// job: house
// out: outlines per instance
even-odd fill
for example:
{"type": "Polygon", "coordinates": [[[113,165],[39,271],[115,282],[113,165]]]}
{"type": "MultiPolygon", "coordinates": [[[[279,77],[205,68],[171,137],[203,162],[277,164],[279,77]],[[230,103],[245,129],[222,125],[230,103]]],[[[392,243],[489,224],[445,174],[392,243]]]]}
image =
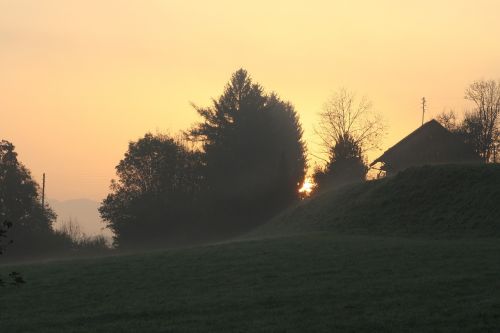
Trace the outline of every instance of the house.
{"type": "Polygon", "coordinates": [[[431,120],[420,127],[383,153],[384,154],[370,164],[371,168],[378,163],[381,163],[380,170],[385,171],[388,176],[411,166],[448,163],[480,163],[482,161],[469,145],[463,142],[459,136],[449,131],[435,120],[431,120]]]}

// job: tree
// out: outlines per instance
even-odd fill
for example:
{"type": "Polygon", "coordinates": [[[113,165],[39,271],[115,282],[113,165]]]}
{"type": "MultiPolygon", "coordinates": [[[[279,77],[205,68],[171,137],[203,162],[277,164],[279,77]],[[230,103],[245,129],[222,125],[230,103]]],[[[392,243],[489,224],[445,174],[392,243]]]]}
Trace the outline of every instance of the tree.
{"type": "Polygon", "coordinates": [[[372,111],[372,103],[365,97],[358,99],[354,93],[341,88],[330,97],[323,107],[323,111],[319,113],[320,120],[315,130],[321,141],[322,146],[326,149],[325,153],[330,154],[333,148],[339,141],[348,136],[361,150],[362,154],[379,147],[380,142],[385,133],[385,126],[380,115],[376,114],[372,111]]]}
{"type": "Polygon", "coordinates": [[[317,168],[313,174],[314,181],[320,189],[322,188],[334,186],[340,186],[348,183],[357,182],[365,180],[368,169],[359,146],[353,138],[347,134],[340,138],[332,149],[329,160],[325,168],[317,168]]]}
{"type": "MultiPolygon", "coordinates": [[[[42,207],[39,194],[39,186],[32,178],[30,172],[23,164],[18,161],[14,145],[8,141],[2,140],[0,143],[0,220],[15,221],[10,231],[11,238],[16,240],[21,240],[20,244],[22,244],[24,252],[35,251],[46,249],[55,244],[50,244],[49,239],[52,234],[52,225],[56,216],[49,206],[42,207]]],[[[22,251],[17,245],[11,249],[14,251],[22,251]]]]}
{"type": "MultiPolygon", "coordinates": [[[[5,252],[6,245],[2,244],[2,240],[6,238],[6,234],[8,229],[12,228],[12,223],[8,221],[4,221],[0,226],[0,255],[1,255],[5,252]]],[[[25,282],[21,275],[17,272],[13,271],[14,272],[9,273],[9,278],[11,286],[12,285],[19,285],[25,283],[25,282]]],[[[2,278],[0,275],[0,287],[2,287],[6,285],[6,283],[2,278]]],[[[12,244],[11,240],[8,244],[12,244]]]]}
{"type": "Polygon", "coordinates": [[[320,188],[326,184],[335,186],[358,180],[364,180],[368,169],[365,162],[365,155],[367,151],[377,148],[381,139],[385,134],[385,126],[380,116],[372,112],[372,104],[365,96],[358,100],[355,94],[344,89],[340,89],[331,96],[324,106],[323,111],[318,114],[320,119],[315,131],[321,141],[323,152],[327,157],[325,167],[316,169],[314,177],[320,188]]]}
{"type": "Polygon", "coordinates": [[[465,98],[473,103],[473,108],[465,112],[463,119],[460,122],[456,113],[452,110],[443,112],[435,118],[443,126],[453,133],[461,137],[464,142],[470,145],[481,158],[486,162],[495,162],[499,160],[498,149],[500,145],[500,81],[488,80],[489,81],[481,80],[472,83],[465,91],[465,98]]]}
{"type": "Polygon", "coordinates": [[[207,183],[206,193],[215,208],[212,212],[222,220],[229,220],[232,226],[238,228],[250,227],[263,221],[274,213],[298,198],[298,190],[304,178],[306,168],[305,145],[302,139],[302,129],[296,112],[293,105],[280,99],[276,94],[266,94],[261,86],[253,81],[243,68],[233,74],[222,95],[213,101],[213,106],[205,108],[194,106],[203,120],[187,133],[191,140],[201,143],[204,154],[204,173],[207,183]]]}
{"type": "Polygon", "coordinates": [[[436,117],[436,120],[444,127],[451,132],[454,133],[458,132],[461,124],[458,121],[456,112],[451,109],[447,111],[445,110],[436,117]]]}
{"type": "Polygon", "coordinates": [[[465,91],[465,98],[473,103],[474,107],[470,112],[466,113],[463,125],[463,130],[479,154],[486,162],[493,161],[497,158],[496,148],[498,147],[500,139],[500,131],[499,127],[500,119],[500,81],[488,80],[480,80],[472,83],[465,91]]]}
{"type": "Polygon", "coordinates": [[[111,182],[111,192],[103,201],[99,210],[103,219],[114,233],[114,239],[115,245],[122,247],[148,244],[154,246],[189,236],[196,214],[196,209],[202,180],[199,173],[200,161],[199,153],[190,150],[178,140],[165,135],[153,135],[149,133],[142,138],[135,142],[130,142],[124,157],[116,167],[118,179],[111,182]]]}

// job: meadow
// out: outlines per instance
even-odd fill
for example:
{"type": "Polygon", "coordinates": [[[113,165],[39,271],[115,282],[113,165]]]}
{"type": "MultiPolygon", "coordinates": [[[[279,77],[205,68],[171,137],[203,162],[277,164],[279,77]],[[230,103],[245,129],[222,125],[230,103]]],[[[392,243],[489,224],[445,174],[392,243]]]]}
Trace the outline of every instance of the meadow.
{"type": "Polygon", "coordinates": [[[0,266],[0,275],[15,270],[22,273],[27,283],[19,287],[5,287],[0,290],[0,332],[353,332],[494,332],[500,330],[500,170],[498,165],[468,166],[450,166],[412,168],[388,178],[325,191],[290,208],[268,223],[239,239],[207,245],[123,254],[83,259],[60,260],[0,266]]]}
{"type": "MultiPolygon", "coordinates": [[[[16,266],[24,275],[28,283],[18,288],[2,288],[0,319],[2,332],[252,332],[258,331],[277,332],[492,332],[500,327],[500,266],[499,262],[500,244],[499,239],[433,239],[345,235],[323,232],[268,239],[250,240],[139,254],[69,261],[58,261],[16,266]]],[[[13,268],[3,266],[0,270],[5,272],[13,268]]]]}

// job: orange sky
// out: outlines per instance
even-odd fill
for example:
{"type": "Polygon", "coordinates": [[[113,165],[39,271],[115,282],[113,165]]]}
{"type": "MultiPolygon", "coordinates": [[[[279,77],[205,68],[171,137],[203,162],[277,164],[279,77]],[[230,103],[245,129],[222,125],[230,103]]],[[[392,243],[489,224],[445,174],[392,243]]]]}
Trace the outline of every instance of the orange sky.
{"type": "Polygon", "coordinates": [[[359,1],[240,1],[80,0],[0,0],[0,138],[8,139],[16,145],[20,158],[32,171],[38,181],[46,171],[49,197],[61,200],[84,197],[99,200],[107,194],[110,179],[114,177],[114,167],[125,152],[129,140],[135,140],[148,131],[167,131],[174,133],[189,126],[198,119],[190,104],[207,105],[211,98],[219,95],[232,72],[243,66],[268,90],[273,90],[294,104],[301,117],[310,150],[316,151],[312,130],[317,113],[332,91],[343,86],[368,96],[373,102],[375,109],[384,115],[390,132],[383,145],[385,149],[420,125],[420,97],[426,96],[429,107],[428,118],[449,106],[461,111],[464,107],[463,92],[468,83],[479,78],[500,78],[500,19],[500,2],[495,0],[457,1],[359,1]]]}

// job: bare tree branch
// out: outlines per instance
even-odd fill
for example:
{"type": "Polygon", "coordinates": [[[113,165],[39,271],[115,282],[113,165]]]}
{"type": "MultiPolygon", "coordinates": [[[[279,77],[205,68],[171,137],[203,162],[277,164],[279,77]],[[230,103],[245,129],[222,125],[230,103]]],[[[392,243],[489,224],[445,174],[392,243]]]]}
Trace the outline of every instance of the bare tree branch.
{"type": "Polygon", "coordinates": [[[480,80],[472,83],[465,91],[465,98],[474,104],[474,109],[465,116],[470,119],[474,119],[478,126],[479,130],[475,139],[477,148],[485,161],[495,161],[497,157],[497,148],[499,145],[500,102],[500,81],[490,80],[480,80]]]}
{"type": "Polygon", "coordinates": [[[320,145],[325,149],[322,153],[330,153],[335,144],[348,135],[358,144],[364,154],[369,151],[379,148],[380,141],[386,133],[386,127],[380,115],[376,114],[372,111],[372,104],[370,100],[364,96],[358,99],[355,93],[349,91],[342,87],[330,97],[324,105],[323,109],[319,114],[320,121],[314,128],[315,133],[321,141],[320,145]]]}

